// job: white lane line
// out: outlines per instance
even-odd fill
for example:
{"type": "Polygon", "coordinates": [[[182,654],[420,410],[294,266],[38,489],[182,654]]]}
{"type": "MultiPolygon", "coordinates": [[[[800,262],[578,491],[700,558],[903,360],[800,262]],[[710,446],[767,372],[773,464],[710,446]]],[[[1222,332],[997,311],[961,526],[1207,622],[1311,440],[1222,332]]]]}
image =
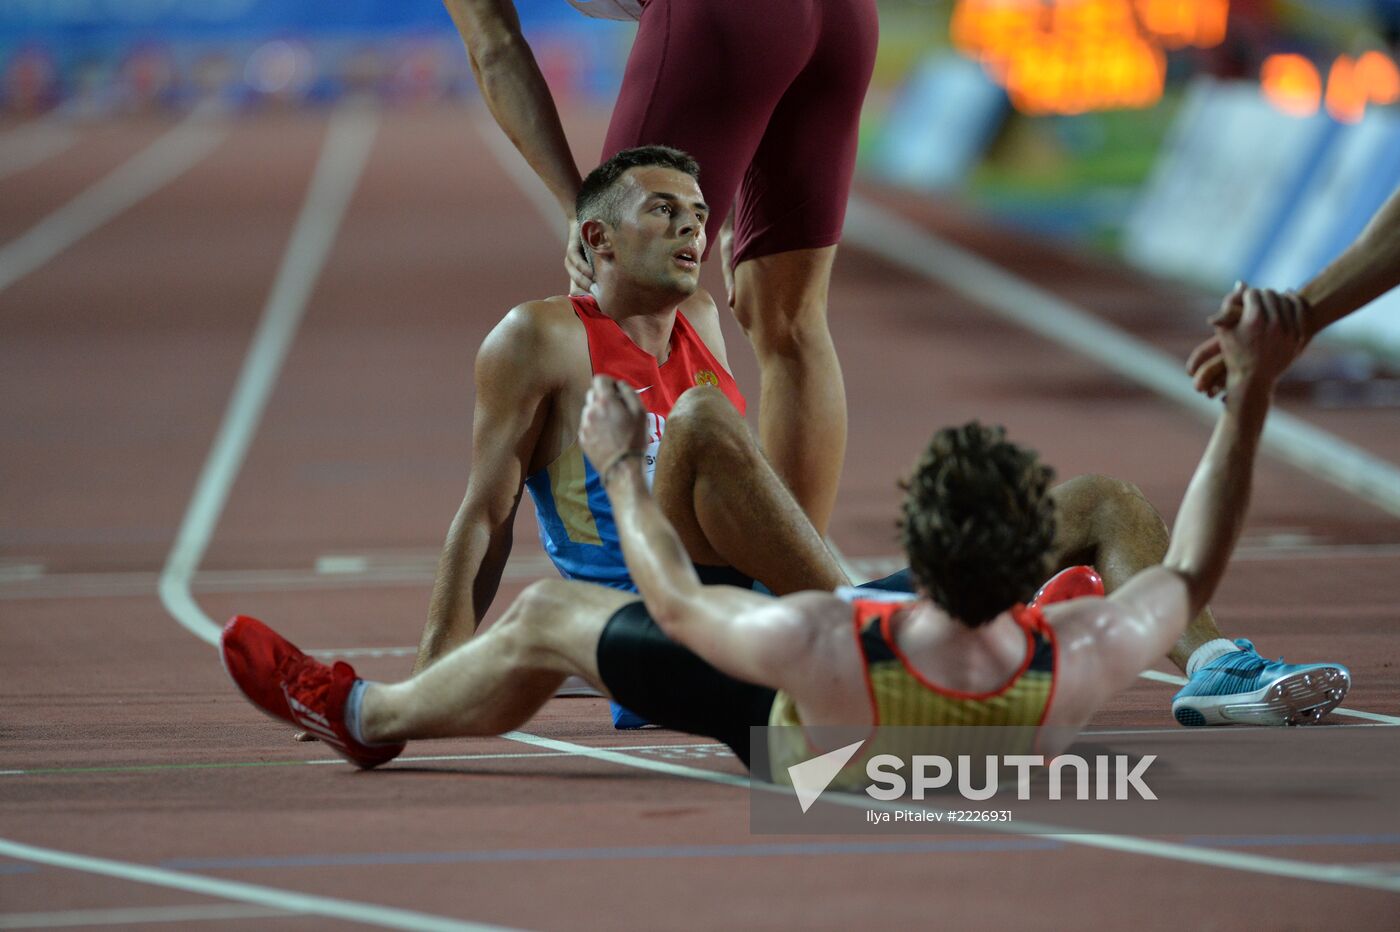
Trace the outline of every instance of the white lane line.
{"type": "MultiPolygon", "coordinates": [[[[1211,423],[1219,416],[1220,404],[1195,392],[1184,369],[1184,363],[1149,346],[1082,309],[1014,275],[975,254],[940,239],[898,215],[854,195],[850,198],[843,240],[958,293],[1066,349],[1088,357],[1117,374],[1174,401],[1211,423]]],[[[1278,409],[1271,410],[1262,443],[1273,455],[1390,512],[1400,516],[1400,468],[1278,409]]]]}
{"type": "MultiPolygon", "coordinates": [[[[1400,717],[1377,713],[1341,707],[1337,707],[1329,714],[1362,719],[1392,725],[1400,725],[1400,717]]],[[[1138,674],[1141,678],[1153,681],[1165,683],[1181,687],[1187,683],[1187,679],[1181,676],[1153,670],[1148,670],[1138,674]]]]}
{"type": "Polygon", "coordinates": [[[60,928],[82,926],[121,925],[136,925],[160,923],[258,919],[296,915],[285,911],[266,907],[225,904],[136,908],[117,908],[0,914],[0,929],[60,928]]]}
{"type": "Polygon", "coordinates": [[[313,915],[389,928],[451,932],[485,932],[504,928],[368,903],[305,894],[258,885],[221,879],[134,863],[94,857],[34,846],[0,838],[0,855],[24,861],[237,901],[277,910],[313,915]]]}
{"type": "MultiPolygon", "coordinates": [[[[1082,834],[1057,830],[1055,826],[1025,823],[1019,826],[1007,823],[971,823],[974,827],[996,833],[1050,838],[1066,844],[1110,850],[1243,872],[1395,892],[1400,892],[1400,878],[1366,868],[1291,860],[1226,850],[1208,849],[1145,838],[1107,834],[1082,834]]],[[[510,732],[503,736],[537,747],[571,751],[579,756],[668,775],[753,790],[787,793],[786,789],[735,775],[661,761],[656,761],[519,732],[510,732]]],[[[905,807],[854,794],[828,791],[821,798],[848,807],[894,811],[905,807]]]]}
{"type": "Polygon", "coordinates": [[[199,162],[224,140],[228,132],[227,125],[213,119],[214,110],[198,108],[188,116],[118,168],[48,216],[28,231],[0,248],[0,292],[41,266],[92,232],[163,187],[199,162]]]}
{"type": "Polygon", "coordinates": [[[195,636],[216,645],[221,628],[195,603],[190,582],[206,551],[312,293],[369,154],[378,128],[374,110],[348,105],[333,112],[310,187],[236,385],[158,584],[160,596],[169,613],[195,636]]]}
{"type": "MultiPolygon", "coordinates": [[[[0,776],[58,776],[94,773],[152,773],[177,771],[309,766],[352,766],[343,758],[337,756],[302,760],[266,761],[240,761],[206,764],[164,764],[82,767],[60,767],[0,770],[0,776]]],[[[402,756],[394,759],[394,764],[433,762],[462,762],[562,757],[573,756],[569,751],[535,751],[531,752],[424,755],[402,756]]],[[[698,743],[654,744],[642,744],[610,746],[608,750],[646,752],[664,755],[674,752],[683,752],[697,756],[707,756],[712,752],[729,753],[727,746],[716,742],[707,741],[698,743]]]]}
{"type": "MultiPolygon", "coordinates": [[[[438,553],[415,560],[405,559],[383,564],[368,560],[362,572],[326,572],[319,557],[317,569],[198,570],[191,580],[191,588],[208,593],[257,592],[300,590],[327,590],[421,585],[435,580],[438,553]]],[[[148,572],[77,573],[48,573],[38,564],[0,564],[0,600],[67,598],[106,598],[146,594],[159,583],[159,574],[148,572]]],[[[1241,548],[1232,557],[1232,562],[1249,563],[1283,560],[1374,560],[1400,557],[1400,544],[1321,545],[1241,548]]],[[[1330,617],[1391,615],[1396,610],[1393,601],[1312,607],[1298,606],[1272,610],[1282,617],[1330,617]]],[[[827,543],[839,565],[854,579],[878,578],[904,566],[907,561],[898,556],[847,558],[830,539],[827,543]]],[[[533,580],[557,575],[545,556],[512,556],[503,573],[503,579],[533,580]]]]}
{"type": "Polygon", "coordinates": [[[76,142],[78,135],[72,126],[53,119],[46,119],[39,122],[16,128],[0,138],[0,180],[35,166],[69,148],[76,142]]]}

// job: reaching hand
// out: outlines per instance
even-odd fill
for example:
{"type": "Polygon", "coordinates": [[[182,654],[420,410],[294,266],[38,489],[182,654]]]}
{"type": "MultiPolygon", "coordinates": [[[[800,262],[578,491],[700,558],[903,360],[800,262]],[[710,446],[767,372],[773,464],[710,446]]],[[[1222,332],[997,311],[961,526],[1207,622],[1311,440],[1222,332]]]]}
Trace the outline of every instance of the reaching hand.
{"type": "MultiPolygon", "coordinates": [[[[1188,374],[1192,375],[1195,389],[1210,397],[1214,397],[1224,390],[1226,382],[1226,369],[1218,336],[1213,335],[1194,348],[1189,357],[1186,366],[1188,374]]],[[[1217,313],[1206,321],[1212,327],[1233,327],[1243,309],[1244,282],[1237,282],[1234,288],[1225,296],[1217,313]]]]}
{"type": "Polygon", "coordinates": [[[1296,294],[1263,289],[1236,290],[1231,296],[1238,306],[1225,309],[1212,320],[1215,327],[1219,361],[1227,373],[1228,386],[1232,387],[1251,382],[1271,385],[1307,345],[1306,302],[1296,294]]]}
{"type": "MultiPolygon", "coordinates": [[[[1227,381],[1227,367],[1220,340],[1220,330],[1234,328],[1240,321],[1245,309],[1245,295],[1252,291],[1243,283],[1238,283],[1222,301],[1219,311],[1206,322],[1218,330],[1190,353],[1186,366],[1188,373],[1192,375],[1195,389],[1213,398],[1225,389],[1227,381]]],[[[1303,352],[1308,342],[1308,306],[1306,300],[1295,293],[1283,293],[1270,290],[1257,290],[1256,295],[1269,297],[1269,305],[1280,318],[1280,325],[1285,326],[1298,337],[1290,362],[1303,352]]]]}
{"type": "Polygon", "coordinates": [[[565,268],[570,280],[571,288],[570,293],[578,295],[591,293],[594,285],[593,270],[581,241],[580,225],[576,219],[571,219],[569,225],[568,242],[566,247],[565,268]]]}
{"type": "Polygon", "coordinates": [[[645,411],[637,394],[629,386],[607,376],[595,376],[588,392],[580,421],[579,442],[583,451],[605,482],[612,467],[628,455],[644,456],[647,446],[646,420],[645,411]]]}

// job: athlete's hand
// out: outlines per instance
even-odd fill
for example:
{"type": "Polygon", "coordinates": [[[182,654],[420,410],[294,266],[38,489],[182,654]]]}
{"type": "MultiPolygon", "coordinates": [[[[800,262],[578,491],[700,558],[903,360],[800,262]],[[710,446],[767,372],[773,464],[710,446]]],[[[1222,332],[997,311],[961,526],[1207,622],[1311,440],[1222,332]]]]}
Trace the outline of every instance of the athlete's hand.
{"type": "Polygon", "coordinates": [[[571,219],[569,223],[568,241],[566,249],[565,268],[570,280],[571,294],[580,295],[592,292],[594,286],[593,271],[581,241],[580,225],[576,219],[571,219]]]}
{"type": "Polygon", "coordinates": [[[1227,386],[1232,389],[1247,384],[1270,387],[1307,344],[1306,303],[1299,295],[1264,289],[1245,289],[1239,296],[1239,310],[1216,316],[1221,320],[1215,324],[1220,356],[1227,373],[1227,386]]]}
{"type": "Polygon", "coordinates": [[[587,395],[580,421],[579,436],[580,447],[605,480],[610,467],[629,454],[644,455],[647,447],[646,416],[640,399],[635,391],[627,385],[606,376],[595,376],[587,395]]]}
{"type": "MultiPolygon", "coordinates": [[[[1227,372],[1218,335],[1214,334],[1192,350],[1187,362],[1187,371],[1193,378],[1195,388],[1209,397],[1214,397],[1225,389],[1227,372]]],[[[1246,287],[1243,282],[1237,282],[1234,288],[1225,296],[1217,313],[1207,320],[1207,324],[1213,327],[1231,327],[1236,324],[1243,309],[1243,295],[1246,287]]]]}
{"type": "MultiPolygon", "coordinates": [[[[1241,281],[1225,297],[1218,312],[1206,322],[1217,329],[1217,333],[1197,346],[1187,360],[1187,372],[1192,375],[1196,389],[1212,398],[1226,388],[1227,368],[1220,341],[1219,328],[1231,329],[1241,321],[1245,308],[1245,295],[1251,290],[1241,281]]],[[[1301,354],[1309,341],[1308,332],[1309,307],[1305,299],[1293,292],[1284,293],[1267,290],[1258,293],[1270,296],[1270,305],[1280,317],[1280,325],[1285,326],[1290,334],[1298,338],[1291,361],[1301,354]]]]}

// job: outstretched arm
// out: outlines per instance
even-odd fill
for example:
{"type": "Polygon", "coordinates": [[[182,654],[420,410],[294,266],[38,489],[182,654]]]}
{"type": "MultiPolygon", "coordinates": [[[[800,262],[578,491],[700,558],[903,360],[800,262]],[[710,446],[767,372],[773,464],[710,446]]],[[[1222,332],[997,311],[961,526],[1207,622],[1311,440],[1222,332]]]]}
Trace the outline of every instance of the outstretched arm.
{"type": "Polygon", "coordinates": [[[443,0],[465,44],[479,88],[495,120],[559,204],[564,220],[573,221],[574,200],[582,181],[563,130],[554,100],[521,30],[519,18],[512,0],[443,0]]]}
{"type": "Polygon", "coordinates": [[[1363,306],[1393,288],[1400,286],[1400,188],[1397,188],[1354,243],[1339,257],[1301,289],[1301,294],[1308,304],[1308,337],[1363,306]]]}
{"type": "Polygon", "coordinates": [[[1254,461],[1275,382],[1306,337],[1298,325],[1300,300],[1295,296],[1252,290],[1242,293],[1243,314],[1233,328],[1217,328],[1229,377],[1226,403],[1183,500],[1164,564],[1138,574],[1099,605],[1072,603],[1047,611],[1060,627],[1056,614],[1064,615],[1066,643],[1087,646],[1097,662],[1101,692],[1092,705],[1127,686],[1139,672],[1164,655],[1177,640],[1188,620],[1198,614],[1218,587],[1243,523],[1249,500],[1254,461]]]}
{"type": "Polygon", "coordinates": [[[477,355],[472,460],[466,493],[449,529],[440,560],[426,624],[414,668],[415,673],[468,639],[479,625],[494,599],[512,544],[512,526],[526,475],[548,410],[548,367],[540,362],[548,354],[539,327],[523,308],[514,309],[488,336],[477,355]]]}
{"type": "Polygon", "coordinates": [[[688,647],[722,671],[740,679],[782,688],[784,671],[793,667],[809,648],[817,626],[806,622],[807,601],[832,597],[805,593],[778,599],[730,586],[703,586],[683,544],[650,492],[641,466],[646,444],[644,411],[634,391],[609,377],[595,376],[581,419],[579,439],[584,451],[599,472],[611,502],[628,569],[652,617],[667,635],[688,647]]]}
{"type": "MultiPolygon", "coordinates": [[[[1300,314],[1305,338],[1296,351],[1300,354],[1312,337],[1327,326],[1357,310],[1400,284],[1400,188],[1396,189],[1356,240],[1334,261],[1301,288],[1299,295],[1303,300],[1295,312],[1300,314]]],[[[1193,377],[1197,389],[1214,397],[1225,386],[1225,366],[1218,337],[1212,336],[1195,348],[1188,359],[1187,368],[1193,377]]],[[[1211,325],[1233,326],[1243,311],[1240,285],[1223,300],[1220,311],[1210,321],[1211,325]]]]}

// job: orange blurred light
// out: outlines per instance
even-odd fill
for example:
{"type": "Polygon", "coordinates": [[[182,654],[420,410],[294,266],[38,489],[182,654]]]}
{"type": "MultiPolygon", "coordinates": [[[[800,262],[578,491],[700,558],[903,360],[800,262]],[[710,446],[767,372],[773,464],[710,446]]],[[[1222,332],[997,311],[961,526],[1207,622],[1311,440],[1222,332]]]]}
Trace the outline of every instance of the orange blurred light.
{"type": "Polygon", "coordinates": [[[1035,114],[1070,114],[1102,109],[1151,106],[1161,98],[1165,77],[1164,45],[1215,44],[1222,39],[1229,0],[959,0],[951,18],[950,33],[956,49],[980,62],[990,77],[1005,87],[1016,109],[1035,114]]]}
{"type": "Polygon", "coordinates": [[[1188,46],[1207,48],[1217,45],[1224,39],[1228,22],[1229,0],[1134,0],[1136,11],[1144,30],[1158,39],[1165,48],[1173,49],[1188,46]]]}
{"type": "Polygon", "coordinates": [[[1367,100],[1365,89],[1361,87],[1357,81],[1355,64],[1351,57],[1343,55],[1338,57],[1333,63],[1328,77],[1325,98],[1325,103],[1328,114],[1338,121],[1346,123],[1358,123],[1364,115],[1367,100]]]}
{"type": "Polygon", "coordinates": [[[1358,84],[1365,88],[1369,102],[1386,105],[1400,101],[1400,69],[1393,60],[1383,53],[1373,50],[1363,54],[1356,63],[1355,74],[1358,84]]]}
{"type": "Polygon", "coordinates": [[[1322,84],[1318,71],[1307,58],[1296,54],[1276,54],[1268,57],[1263,64],[1261,74],[1261,88],[1266,99],[1277,108],[1290,116],[1305,117],[1316,113],[1322,100],[1322,84]]]}

